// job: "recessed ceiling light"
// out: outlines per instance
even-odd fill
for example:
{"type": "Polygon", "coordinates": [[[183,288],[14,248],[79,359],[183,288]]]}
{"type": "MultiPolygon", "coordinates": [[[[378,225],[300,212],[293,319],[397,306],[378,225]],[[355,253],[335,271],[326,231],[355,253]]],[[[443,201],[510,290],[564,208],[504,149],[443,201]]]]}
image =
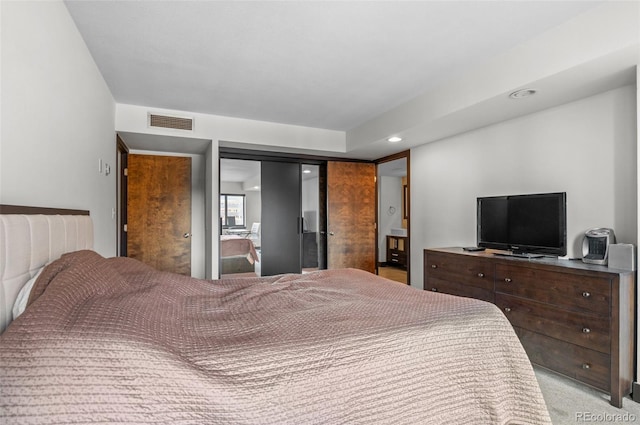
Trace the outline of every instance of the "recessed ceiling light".
{"type": "Polygon", "coordinates": [[[396,143],[402,141],[402,138],[397,136],[393,136],[388,138],[387,141],[391,143],[396,143]]]}
{"type": "Polygon", "coordinates": [[[526,88],[527,89],[523,89],[515,91],[509,94],[509,97],[513,99],[518,99],[528,97],[533,95],[536,94],[537,90],[536,89],[526,88]]]}

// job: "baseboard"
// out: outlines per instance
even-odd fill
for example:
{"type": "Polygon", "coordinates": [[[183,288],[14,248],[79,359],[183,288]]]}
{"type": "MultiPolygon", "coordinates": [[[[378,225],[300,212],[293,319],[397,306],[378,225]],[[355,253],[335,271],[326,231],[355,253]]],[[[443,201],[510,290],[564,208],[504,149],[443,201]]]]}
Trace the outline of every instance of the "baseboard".
{"type": "Polygon", "coordinates": [[[640,403],[640,383],[638,382],[634,382],[632,388],[632,392],[631,397],[633,401],[640,403]]]}

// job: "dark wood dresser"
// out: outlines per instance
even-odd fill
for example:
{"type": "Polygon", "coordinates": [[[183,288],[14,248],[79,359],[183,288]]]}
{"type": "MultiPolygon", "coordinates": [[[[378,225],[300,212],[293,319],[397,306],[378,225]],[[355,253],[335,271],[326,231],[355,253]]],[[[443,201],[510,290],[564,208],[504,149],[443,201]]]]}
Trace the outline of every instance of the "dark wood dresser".
{"type": "Polygon", "coordinates": [[[401,267],[407,269],[407,243],[408,237],[404,236],[388,235],[387,234],[386,239],[387,250],[386,261],[388,265],[393,265],[401,267]]]}
{"type": "Polygon", "coordinates": [[[634,375],[634,313],[635,309],[634,272],[586,264],[580,261],[550,258],[532,259],[498,256],[490,251],[467,252],[460,248],[424,249],[424,289],[485,300],[496,304],[511,322],[532,363],[539,365],[609,393],[612,405],[621,407],[623,397],[631,392],[634,375]]]}

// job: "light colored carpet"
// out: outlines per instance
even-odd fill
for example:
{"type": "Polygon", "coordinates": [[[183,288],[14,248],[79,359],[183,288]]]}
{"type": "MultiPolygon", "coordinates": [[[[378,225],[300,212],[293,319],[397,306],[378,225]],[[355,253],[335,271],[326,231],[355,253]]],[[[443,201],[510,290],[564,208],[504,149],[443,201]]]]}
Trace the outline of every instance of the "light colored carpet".
{"type": "Polygon", "coordinates": [[[623,407],[619,409],[609,404],[609,396],[592,388],[538,367],[534,367],[535,372],[554,425],[587,424],[640,424],[640,403],[636,403],[627,396],[623,401],[623,407]]]}

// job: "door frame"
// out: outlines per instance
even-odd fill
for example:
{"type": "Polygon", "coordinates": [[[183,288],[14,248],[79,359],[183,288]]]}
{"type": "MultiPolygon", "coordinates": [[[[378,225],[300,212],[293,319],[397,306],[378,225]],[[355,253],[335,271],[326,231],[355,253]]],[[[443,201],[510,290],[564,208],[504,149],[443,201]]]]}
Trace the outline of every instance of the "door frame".
{"type": "Polygon", "coordinates": [[[127,234],[126,230],[127,218],[127,208],[128,184],[127,177],[129,148],[119,135],[116,135],[117,163],[118,178],[117,187],[117,209],[119,212],[118,219],[116,224],[117,228],[117,256],[127,257],[127,234]]]}
{"type": "MultiPolygon", "coordinates": [[[[377,178],[378,166],[383,163],[405,158],[406,160],[407,173],[406,178],[407,182],[406,187],[406,195],[404,200],[407,225],[407,242],[405,247],[407,254],[407,284],[411,287],[411,238],[410,225],[411,221],[410,216],[411,197],[410,160],[410,149],[384,157],[380,158],[374,161],[376,165],[376,193],[379,194],[380,187],[380,183],[377,178]]],[[[379,196],[376,196],[376,270],[378,270],[377,266],[379,255],[379,237],[380,221],[379,212],[379,196]]]]}
{"type": "Polygon", "coordinates": [[[116,131],[116,150],[115,163],[118,169],[116,184],[116,195],[117,209],[113,225],[115,226],[116,256],[126,256],[127,235],[123,228],[127,222],[126,197],[122,198],[127,193],[126,186],[123,190],[120,186],[127,184],[124,174],[124,168],[121,163],[120,156],[135,153],[155,155],[180,156],[188,156],[192,158],[192,165],[197,164],[196,171],[191,173],[194,182],[198,181],[197,189],[193,193],[196,200],[192,205],[193,248],[196,252],[192,254],[192,273],[201,278],[215,278],[211,275],[215,259],[211,256],[215,253],[213,245],[215,237],[210,232],[212,227],[206,223],[214,218],[216,204],[211,198],[213,194],[211,184],[215,184],[212,179],[207,179],[208,174],[215,169],[213,149],[217,149],[211,139],[206,139],[147,133],[116,131]],[[122,243],[126,246],[124,250],[120,250],[122,243]],[[118,137],[122,143],[118,146],[118,137]],[[156,149],[156,139],[159,143],[156,149]]]}
{"type": "MultiPolygon", "coordinates": [[[[151,230],[151,234],[161,238],[162,242],[146,245],[144,250],[134,248],[140,239],[133,240],[127,236],[127,243],[130,239],[135,244],[127,247],[127,257],[132,255],[139,259],[144,258],[155,268],[194,277],[193,250],[192,236],[194,232],[193,211],[193,156],[189,154],[149,151],[129,152],[127,168],[131,169],[134,157],[139,159],[135,162],[143,167],[136,170],[143,172],[136,174],[135,180],[128,181],[134,174],[127,172],[127,186],[135,181],[138,189],[140,189],[139,183],[152,181],[155,186],[158,178],[166,178],[167,174],[183,171],[183,174],[174,175],[169,180],[173,185],[164,186],[158,185],[151,188],[156,196],[146,197],[149,187],[144,187],[143,193],[137,190],[136,194],[145,193],[143,197],[152,203],[151,208],[147,205],[135,205],[136,210],[132,210],[131,195],[133,194],[128,186],[126,202],[127,208],[138,220],[140,211],[146,218],[150,218],[144,214],[153,214],[159,211],[171,212],[173,220],[166,220],[167,215],[152,221],[166,225],[151,230]],[[158,246],[165,247],[181,247],[180,255],[176,256],[167,253],[167,257],[176,260],[172,262],[164,262],[159,258],[160,253],[149,256],[158,246]],[[179,192],[171,192],[167,190],[169,186],[180,188],[179,192]],[[180,196],[158,196],[158,192],[164,194],[168,193],[180,196]],[[157,170],[168,170],[168,173],[156,173],[157,170]],[[146,167],[152,171],[147,174],[146,167]]],[[[150,230],[142,223],[136,221],[137,226],[128,230],[137,234],[145,234],[150,230]]]]}

